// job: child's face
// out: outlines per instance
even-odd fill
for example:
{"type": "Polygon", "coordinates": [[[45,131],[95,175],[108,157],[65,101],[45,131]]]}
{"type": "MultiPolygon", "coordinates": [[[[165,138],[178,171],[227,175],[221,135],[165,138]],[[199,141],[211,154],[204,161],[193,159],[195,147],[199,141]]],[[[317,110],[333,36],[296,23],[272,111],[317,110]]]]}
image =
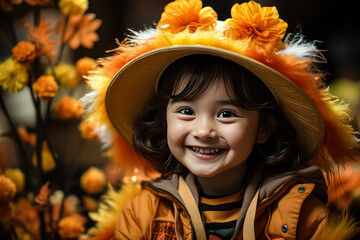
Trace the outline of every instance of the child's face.
{"type": "Polygon", "coordinates": [[[258,135],[259,115],[259,111],[250,111],[236,106],[231,102],[223,84],[219,83],[211,88],[197,99],[190,101],[180,101],[174,102],[170,100],[168,104],[166,113],[167,127],[167,139],[169,148],[175,158],[191,171],[195,175],[201,177],[211,177],[235,167],[244,162],[248,157],[251,152],[258,135]]]}

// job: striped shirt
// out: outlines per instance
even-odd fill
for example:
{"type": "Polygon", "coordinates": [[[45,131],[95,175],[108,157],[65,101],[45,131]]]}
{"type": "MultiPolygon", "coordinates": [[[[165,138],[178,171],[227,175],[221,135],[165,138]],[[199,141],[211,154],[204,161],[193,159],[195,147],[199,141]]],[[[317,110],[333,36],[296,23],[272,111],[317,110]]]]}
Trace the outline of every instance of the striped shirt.
{"type": "Polygon", "coordinates": [[[200,200],[200,207],[203,213],[205,220],[205,228],[208,239],[230,239],[232,236],[235,229],[236,222],[242,205],[243,197],[243,191],[227,196],[212,196],[201,193],[200,200]]]}

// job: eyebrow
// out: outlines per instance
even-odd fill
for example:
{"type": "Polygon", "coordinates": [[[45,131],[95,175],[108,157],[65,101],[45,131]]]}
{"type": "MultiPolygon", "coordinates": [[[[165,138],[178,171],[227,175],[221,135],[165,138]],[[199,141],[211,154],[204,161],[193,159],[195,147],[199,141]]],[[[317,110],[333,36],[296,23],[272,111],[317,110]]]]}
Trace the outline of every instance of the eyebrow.
{"type": "Polygon", "coordinates": [[[220,100],[215,102],[219,103],[217,104],[224,105],[230,105],[237,106],[235,103],[229,100],[220,100]]]}

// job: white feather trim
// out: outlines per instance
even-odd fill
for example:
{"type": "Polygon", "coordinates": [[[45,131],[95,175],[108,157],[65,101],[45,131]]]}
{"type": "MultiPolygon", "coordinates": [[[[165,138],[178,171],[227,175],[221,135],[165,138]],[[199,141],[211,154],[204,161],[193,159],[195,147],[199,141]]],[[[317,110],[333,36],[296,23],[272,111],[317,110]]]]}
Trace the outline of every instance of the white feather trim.
{"type": "Polygon", "coordinates": [[[293,34],[289,33],[286,37],[284,41],[285,47],[285,49],[280,51],[279,54],[289,55],[293,55],[295,54],[298,59],[309,59],[314,62],[325,62],[324,56],[322,55],[320,50],[317,49],[316,44],[320,41],[310,41],[312,42],[307,41],[303,35],[299,33],[293,34]]]}
{"type": "Polygon", "coordinates": [[[134,44],[138,45],[143,43],[147,41],[149,39],[153,37],[157,34],[157,29],[153,28],[149,28],[144,30],[139,31],[131,30],[133,29],[129,29],[127,30],[131,32],[131,35],[128,35],[128,40],[125,42],[129,44],[134,44]]]}

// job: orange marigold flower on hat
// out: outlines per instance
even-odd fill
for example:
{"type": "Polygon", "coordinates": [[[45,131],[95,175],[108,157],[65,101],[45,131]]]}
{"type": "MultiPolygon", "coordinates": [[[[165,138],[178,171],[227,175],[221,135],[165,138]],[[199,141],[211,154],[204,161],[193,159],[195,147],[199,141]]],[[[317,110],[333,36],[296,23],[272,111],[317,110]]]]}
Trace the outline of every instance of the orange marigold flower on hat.
{"type": "Polygon", "coordinates": [[[225,34],[233,39],[245,39],[249,38],[255,41],[256,43],[261,44],[277,41],[281,40],[284,36],[288,26],[286,22],[279,18],[279,15],[276,7],[261,7],[261,5],[253,1],[249,1],[248,3],[236,4],[232,7],[231,12],[232,19],[227,19],[225,23],[229,26],[225,34]]]}
{"type": "Polygon", "coordinates": [[[85,139],[91,140],[95,140],[95,141],[99,139],[99,136],[97,132],[98,126],[92,122],[91,122],[88,120],[83,120],[79,126],[79,129],[81,133],[81,136],[85,139]]]}
{"type": "Polygon", "coordinates": [[[32,134],[29,134],[24,126],[18,126],[17,129],[17,131],[21,140],[24,142],[26,142],[30,144],[31,146],[35,146],[36,142],[36,134],[30,133],[32,134]]]}
{"type": "Polygon", "coordinates": [[[16,191],[16,187],[14,183],[8,178],[3,175],[0,175],[0,201],[8,202],[12,200],[15,195],[16,191]]]}
{"type": "Polygon", "coordinates": [[[89,57],[84,57],[80,59],[76,62],[77,79],[83,79],[83,77],[88,75],[90,71],[94,70],[96,68],[97,64],[95,60],[89,57]]]}
{"type": "Polygon", "coordinates": [[[106,179],[105,175],[103,171],[95,167],[90,167],[86,172],[82,174],[80,181],[81,186],[83,190],[89,194],[94,194],[99,193],[103,191],[106,183],[106,179]]]}
{"type": "Polygon", "coordinates": [[[32,87],[36,95],[43,100],[46,101],[55,96],[57,92],[58,86],[53,76],[48,76],[44,75],[40,77],[34,83],[32,87]]]}
{"type": "Polygon", "coordinates": [[[45,6],[49,4],[50,2],[50,0],[23,0],[26,2],[30,5],[33,6],[45,6]]]}
{"type": "Polygon", "coordinates": [[[77,214],[75,214],[62,218],[60,221],[58,225],[58,232],[62,240],[63,239],[76,239],[80,237],[83,232],[84,234],[85,229],[84,226],[85,222],[85,218],[77,214]]]}
{"type": "Polygon", "coordinates": [[[159,22],[157,26],[158,29],[163,29],[172,33],[178,33],[183,31],[187,29],[192,33],[198,30],[205,30],[214,29],[216,25],[217,19],[217,13],[210,7],[206,7],[202,8],[202,2],[199,0],[177,0],[170,3],[166,6],[159,22]]]}
{"type": "Polygon", "coordinates": [[[12,58],[14,59],[20,63],[24,63],[24,64],[32,62],[36,56],[36,49],[34,44],[28,41],[20,41],[12,50],[13,53],[12,58]]]}
{"type": "Polygon", "coordinates": [[[70,97],[64,97],[58,102],[55,108],[56,111],[58,115],[58,117],[64,120],[67,120],[75,118],[80,118],[82,115],[84,111],[81,101],[70,97]]]}

